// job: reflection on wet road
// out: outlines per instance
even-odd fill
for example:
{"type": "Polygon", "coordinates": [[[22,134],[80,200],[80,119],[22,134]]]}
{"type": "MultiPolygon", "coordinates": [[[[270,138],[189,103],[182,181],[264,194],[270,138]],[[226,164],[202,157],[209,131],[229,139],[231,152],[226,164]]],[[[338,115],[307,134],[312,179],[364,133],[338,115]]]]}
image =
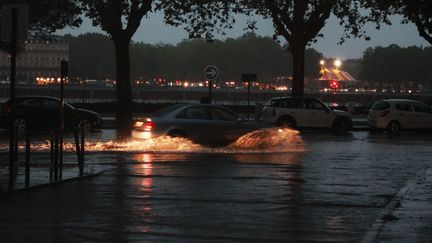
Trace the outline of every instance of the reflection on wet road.
{"type": "MultiPolygon", "coordinates": [[[[432,136],[409,135],[410,137],[388,138],[383,135],[370,135],[365,132],[357,132],[347,136],[337,137],[329,134],[301,133],[302,148],[276,152],[234,150],[229,148],[202,149],[186,152],[140,152],[136,149],[126,152],[119,150],[92,152],[87,157],[88,163],[102,168],[107,171],[97,178],[76,183],[65,184],[54,188],[42,188],[26,193],[0,197],[0,238],[13,240],[78,241],[109,240],[113,241],[144,240],[203,241],[207,240],[242,241],[258,240],[309,241],[331,241],[344,242],[360,240],[392,196],[404,185],[407,180],[430,164],[432,136]]],[[[109,137],[96,139],[110,141],[109,137]]]]}

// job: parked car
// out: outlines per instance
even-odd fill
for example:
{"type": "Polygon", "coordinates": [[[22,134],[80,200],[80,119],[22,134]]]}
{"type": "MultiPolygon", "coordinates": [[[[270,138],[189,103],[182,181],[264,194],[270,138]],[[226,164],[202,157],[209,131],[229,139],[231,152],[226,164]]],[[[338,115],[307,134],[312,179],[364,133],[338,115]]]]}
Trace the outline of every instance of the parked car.
{"type": "Polygon", "coordinates": [[[133,127],[132,137],[139,139],[148,139],[164,135],[175,137],[182,137],[190,139],[195,142],[202,143],[228,143],[234,141],[242,135],[261,128],[272,127],[271,125],[255,121],[247,121],[232,111],[222,106],[206,104],[177,104],[160,110],[150,117],[142,118],[135,120],[133,127]]]}
{"type": "MultiPolygon", "coordinates": [[[[43,129],[57,127],[59,123],[59,117],[60,99],[54,97],[42,96],[24,96],[20,97],[16,97],[14,106],[10,100],[5,103],[2,108],[2,116],[4,124],[10,124],[12,118],[11,114],[14,110],[14,123],[19,129],[23,130],[27,128],[31,130],[38,129],[43,129]]],[[[98,113],[88,110],[77,108],[66,102],[64,102],[64,124],[66,129],[82,126],[87,130],[100,128],[102,124],[101,116],[98,113]]]]}
{"type": "Polygon", "coordinates": [[[270,99],[264,106],[260,119],[265,122],[271,123],[280,126],[286,126],[294,128],[329,128],[338,133],[345,133],[352,128],[352,123],[351,114],[345,111],[332,109],[319,99],[311,98],[278,97],[270,99]]]}
{"type": "Polygon", "coordinates": [[[389,99],[385,100],[376,101],[369,111],[367,118],[367,123],[371,129],[387,129],[391,133],[398,133],[402,129],[432,129],[432,107],[418,101],[406,99],[389,99]]]}

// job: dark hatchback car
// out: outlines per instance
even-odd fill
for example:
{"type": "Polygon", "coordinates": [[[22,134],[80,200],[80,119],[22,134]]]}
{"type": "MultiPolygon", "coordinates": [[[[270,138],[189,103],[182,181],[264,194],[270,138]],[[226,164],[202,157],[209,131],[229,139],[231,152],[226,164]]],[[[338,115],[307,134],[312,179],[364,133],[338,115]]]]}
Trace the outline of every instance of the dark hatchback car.
{"type": "MultiPolygon", "coordinates": [[[[2,117],[3,125],[10,124],[12,118],[11,114],[14,110],[14,124],[21,130],[28,129],[33,130],[57,127],[59,123],[60,105],[60,99],[54,97],[42,96],[23,96],[15,98],[15,104],[14,106],[10,100],[5,103],[2,108],[2,117]]],[[[101,117],[98,113],[88,110],[77,108],[65,102],[64,109],[64,125],[66,129],[71,129],[76,128],[83,125],[86,130],[96,129],[101,127],[102,123],[101,117]]]]}

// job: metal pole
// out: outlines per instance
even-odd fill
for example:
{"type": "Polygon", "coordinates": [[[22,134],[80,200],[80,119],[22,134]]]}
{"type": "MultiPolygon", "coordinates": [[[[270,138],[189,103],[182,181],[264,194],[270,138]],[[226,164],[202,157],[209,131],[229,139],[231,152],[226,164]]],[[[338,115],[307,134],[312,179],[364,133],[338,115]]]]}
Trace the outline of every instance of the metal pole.
{"type": "Polygon", "coordinates": [[[14,166],[15,168],[15,152],[16,154],[15,147],[16,144],[15,139],[16,139],[14,129],[14,124],[15,116],[14,118],[15,100],[14,102],[15,96],[16,72],[16,66],[17,44],[17,25],[18,9],[14,8],[12,10],[12,20],[11,45],[11,59],[10,82],[10,98],[12,106],[11,119],[10,129],[9,150],[9,190],[13,190],[14,179],[15,171],[14,166]]]}
{"type": "Polygon", "coordinates": [[[212,104],[212,93],[213,81],[211,80],[209,80],[209,104],[212,104]]]}
{"type": "Polygon", "coordinates": [[[53,177],[54,161],[54,130],[51,130],[50,148],[50,166],[49,170],[50,174],[50,181],[52,181],[53,177]]]}
{"type": "Polygon", "coordinates": [[[80,176],[83,176],[84,174],[84,161],[85,145],[85,127],[83,126],[81,126],[81,151],[80,170],[80,176]]]}
{"type": "Polygon", "coordinates": [[[60,112],[59,133],[59,141],[60,145],[59,152],[59,176],[60,180],[62,179],[63,161],[63,142],[64,122],[64,82],[67,75],[67,61],[61,61],[61,70],[60,91],[60,112]]]}
{"type": "Polygon", "coordinates": [[[13,103],[15,97],[16,83],[16,66],[17,46],[17,27],[18,9],[14,8],[12,10],[12,22],[11,43],[11,68],[10,87],[11,87],[10,92],[10,98],[13,103]]]}
{"type": "Polygon", "coordinates": [[[25,186],[26,188],[29,187],[30,183],[30,135],[27,131],[25,134],[26,138],[25,139],[25,186]]]}
{"type": "Polygon", "coordinates": [[[250,86],[251,82],[250,80],[246,81],[248,82],[248,86],[247,97],[247,117],[249,121],[250,119],[250,86]]]}
{"type": "Polygon", "coordinates": [[[54,139],[55,140],[54,143],[54,181],[58,181],[58,171],[59,165],[58,167],[59,145],[59,136],[58,131],[55,131],[54,134],[55,134],[54,139]]]}
{"type": "Polygon", "coordinates": [[[81,156],[80,154],[81,152],[79,140],[78,130],[76,130],[74,131],[75,145],[76,150],[78,165],[80,169],[80,161],[81,156]]]}
{"type": "Polygon", "coordinates": [[[18,143],[19,142],[18,140],[19,130],[17,126],[16,128],[15,126],[14,131],[14,149],[15,154],[14,152],[15,170],[15,178],[17,177],[18,171],[18,154],[19,150],[18,143]]]}

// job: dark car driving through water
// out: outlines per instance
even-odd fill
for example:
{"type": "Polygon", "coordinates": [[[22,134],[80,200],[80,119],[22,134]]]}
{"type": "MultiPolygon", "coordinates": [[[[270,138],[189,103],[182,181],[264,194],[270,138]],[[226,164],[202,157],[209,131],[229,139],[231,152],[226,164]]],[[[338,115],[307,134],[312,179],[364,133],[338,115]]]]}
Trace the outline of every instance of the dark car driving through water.
{"type": "MultiPolygon", "coordinates": [[[[2,108],[2,115],[3,125],[9,124],[13,120],[15,126],[20,130],[28,129],[32,130],[39,129],[44,129],[57,127],[59,123],[60,109],[60,99],[54,97],[44,96],[24,96],[20,97],[16,97],[13,105],[10,100],[5,103],[2,108]],[[12,110],[14,112],[14,116],[12,119],[12,110]]],[[[98,113],[88,110],[77,108],[66,102],[64,104],[64,124],[66,129],[72,129],[83,125],[85,130],[88,130],[100,128],[102,124],[102,118],[98,113]]]]}
{"type": "Polygon", "coordinates": [[[220,105],[200,104],[179,104],[170,106],[156,112],[153,116],[136,119],[133,125],[132,137],[139,139],[149,139],[165,135],[176,137],[184,137],[198,143],[227,143],[232,142],[243,135],[258,129],[272,127],[272,125],[256,121],[249,121],[242,118],[234,112],[220,105]]]}

